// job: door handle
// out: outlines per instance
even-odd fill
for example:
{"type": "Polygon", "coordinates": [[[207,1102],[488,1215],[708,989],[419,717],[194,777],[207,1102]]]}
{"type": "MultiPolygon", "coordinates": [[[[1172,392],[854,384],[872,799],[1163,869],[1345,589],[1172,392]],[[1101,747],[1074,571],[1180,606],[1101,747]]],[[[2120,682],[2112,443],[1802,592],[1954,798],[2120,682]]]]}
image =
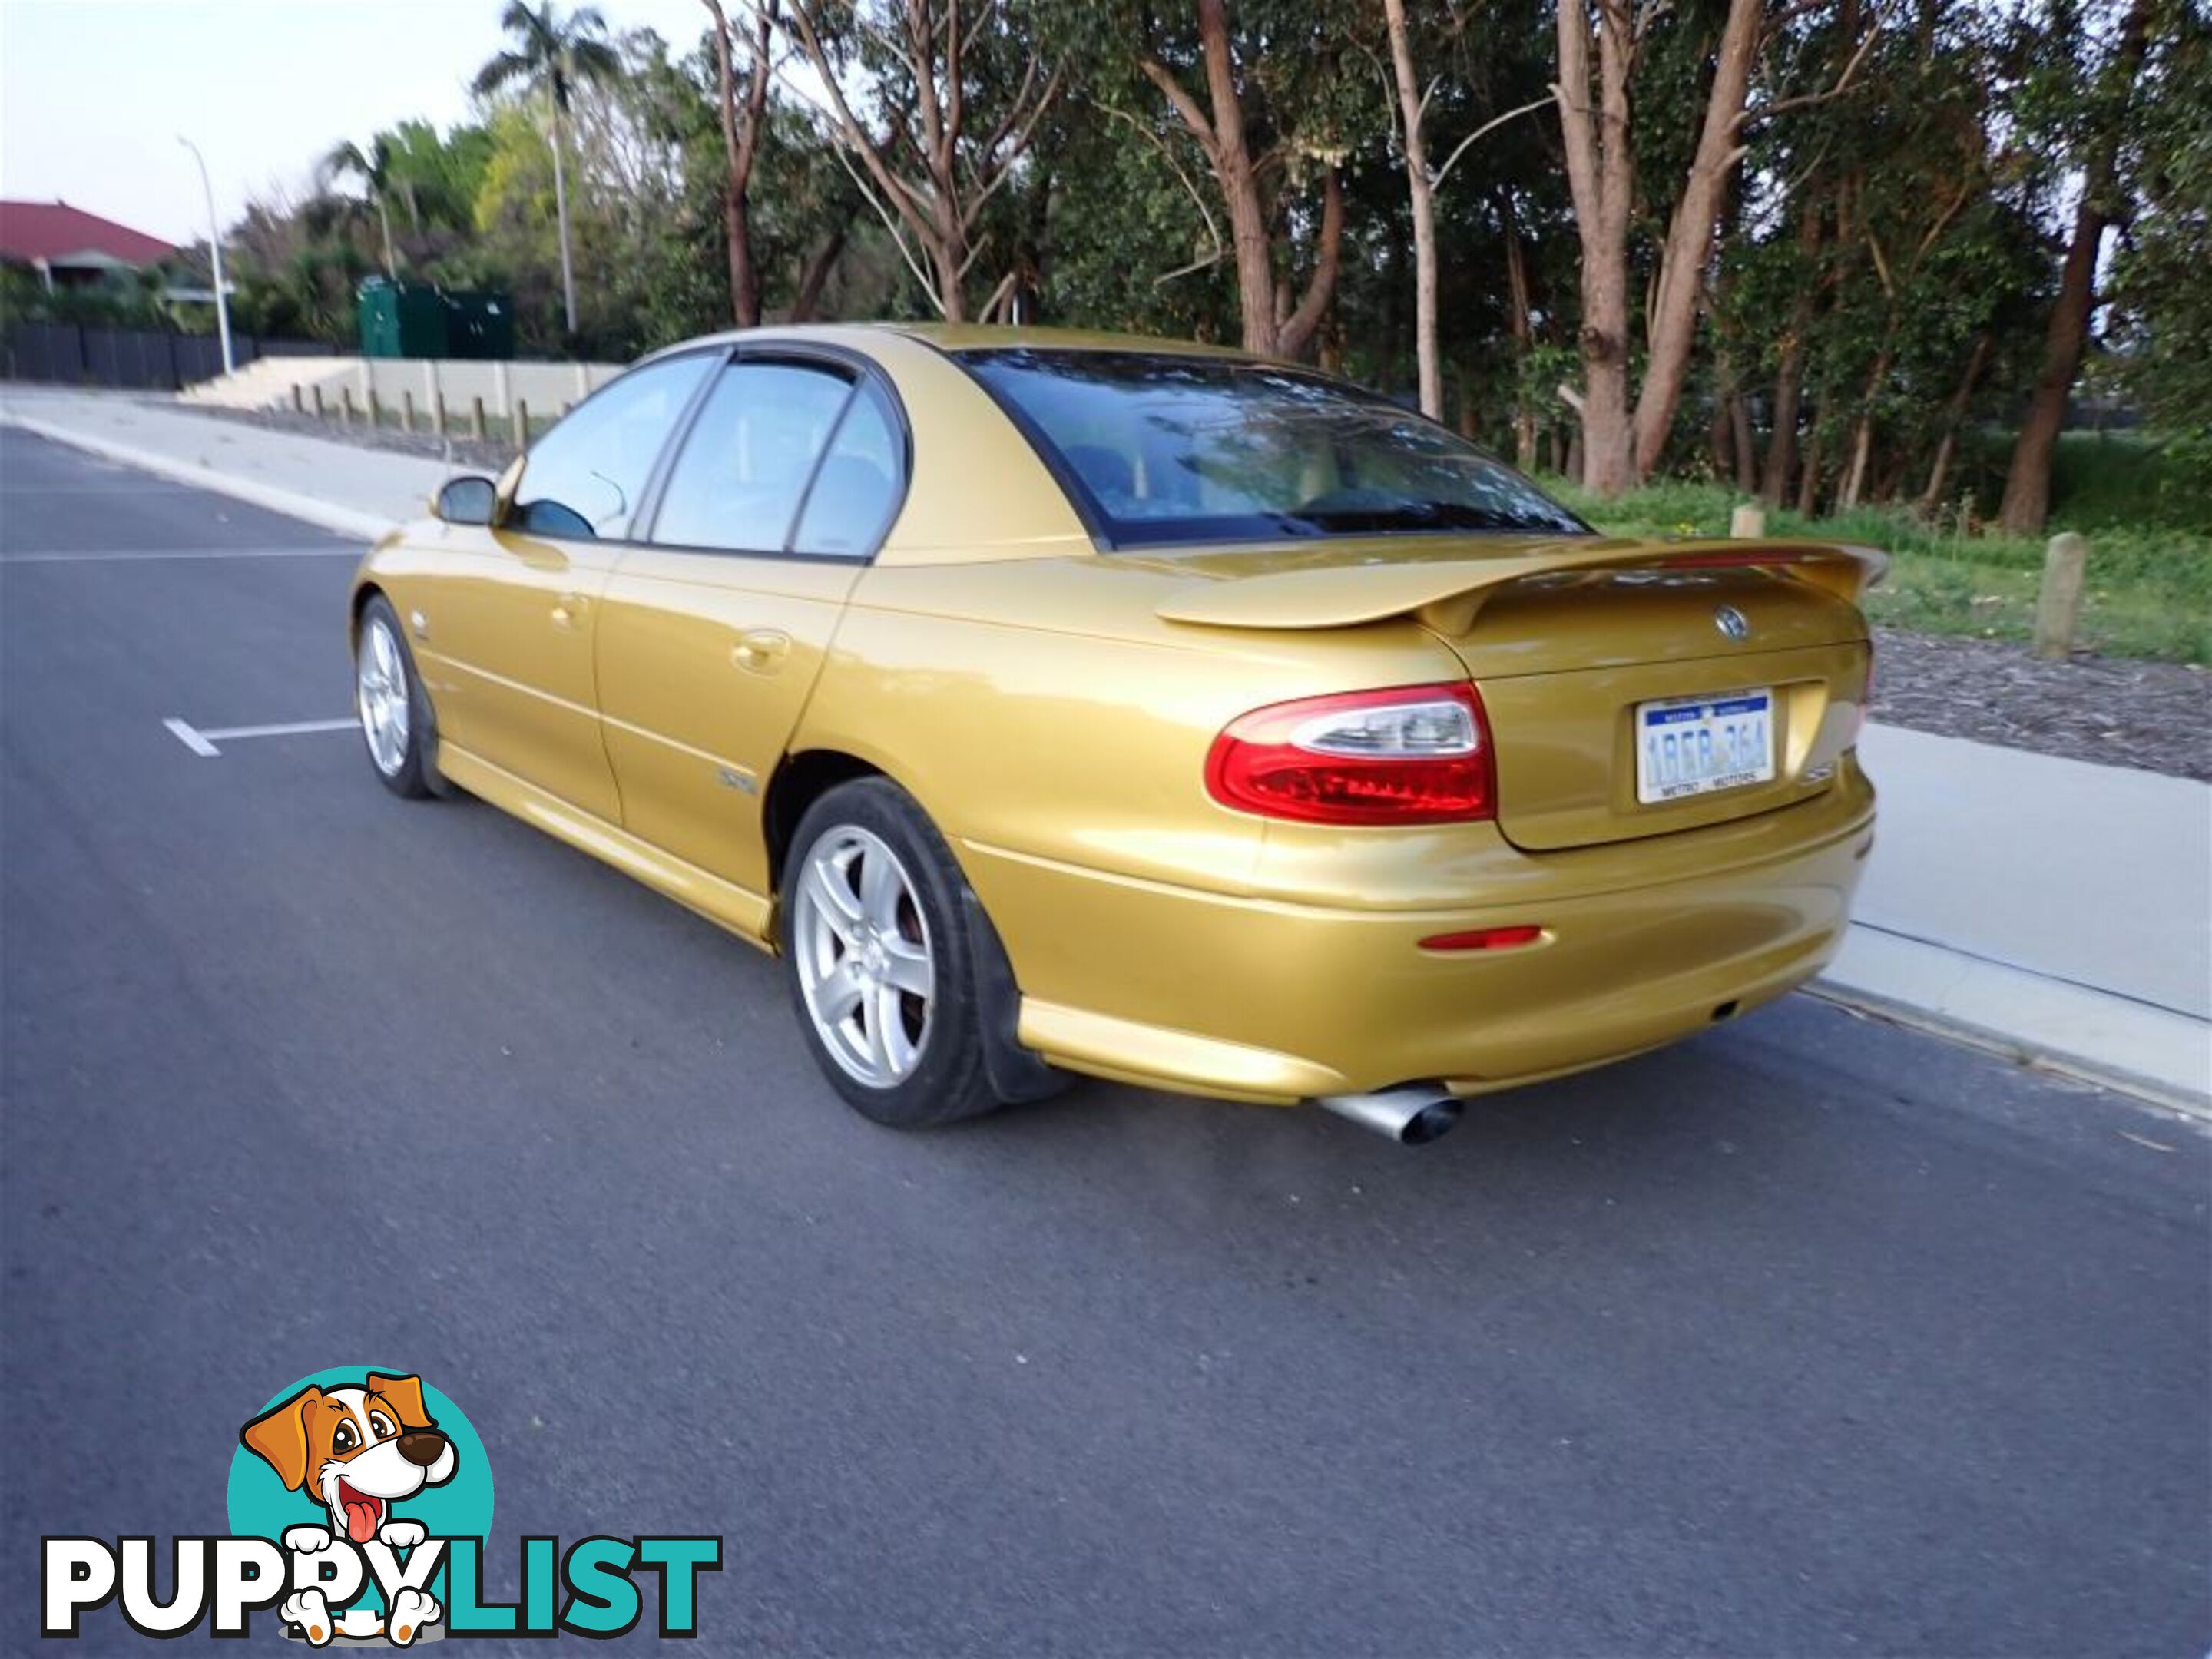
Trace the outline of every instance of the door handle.
{"type": "Polygon", "coordinates": [[[790,637],[781,630],[764,629],[747,631],[740,635],[731,653],[733,666],[759,673],[775,672],[790,648],[790,637]]]}

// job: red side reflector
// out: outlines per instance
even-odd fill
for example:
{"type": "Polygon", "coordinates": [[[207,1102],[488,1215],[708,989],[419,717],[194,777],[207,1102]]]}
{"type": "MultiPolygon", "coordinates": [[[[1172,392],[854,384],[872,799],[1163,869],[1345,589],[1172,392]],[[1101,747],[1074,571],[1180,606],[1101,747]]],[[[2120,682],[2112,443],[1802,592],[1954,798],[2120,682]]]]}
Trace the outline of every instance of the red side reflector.
{"type": "Polygon", "coordinates": [[[1480,951],[1515,947],[1533,943],[1542,938],[1544,929],[1539,924],[1480,929],[1432,936],[1420,940],[1420,948],[1435,951],[1480,951]]]}

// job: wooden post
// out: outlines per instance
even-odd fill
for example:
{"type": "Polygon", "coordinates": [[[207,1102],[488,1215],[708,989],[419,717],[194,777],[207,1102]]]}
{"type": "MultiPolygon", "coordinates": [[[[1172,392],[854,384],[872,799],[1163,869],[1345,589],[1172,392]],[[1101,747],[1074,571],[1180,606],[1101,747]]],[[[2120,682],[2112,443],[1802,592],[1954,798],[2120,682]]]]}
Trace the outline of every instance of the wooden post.
{"type": "Polygon", "coordinates": [[[411,390],[403,388],[401,394],[401,422],[403,429],[411,434],[416,428],[416,412],[414,397],[411,390]]]}
{"type": "Polygon", "coordinates": [[[2049,540],[2034,629],[2034,656],[2045,659],[2063,659],[2071,653],[2079,617],[2085,580],[2087,543],[2079,533],[2063,532],[2049,540]]]}
{"type": "Polygon", "coordinates": [[[303,413],[305,410],[305,399],[302,387],[296,382],[290,387],[290,399],[295,414],[303,413]]]}
{"type": "Polygon", "coordinates": [[[472,439],[480,441],[483,440],[486,429],[484,401],[481,394],[471,397],[470,420],[470,434],[472,439]]]}
{"type": "Polygon", "coordinates": [[[1763,538],[1765,533],[1765,516],[1762,507],[1753,503],[1744,503],[1735,507],[1730,516],[1729,535],[1732,538],[1753,539],[1763,538]]]}
{"type": "Polygon", "coordinates": [[[313,415],[319,421],[326,417],[321,384],[318,382],[310,387],[309,391],[313,415]]]}
{"type": "Polygon", "coordinates": [[[526,448],[529,441],[528,413],[526,400],[518,397],[514,402],[512,416],[513,442],[518,451],[526,448]]]}
{"type": "Polygon", "coordinates": [[[367,422],[371,428],[380,428],[382,413],[380,398],[373,385],[365,394],[366,414],[367,422]]]}
{"type": "Polygon", "coordinates": [[[347,386],[341,389],[341,422],[350,429],[355,419],[356,410],[352,386],[347,386]]]}
{"type": "Polygon", "coordinates": [[[447,418],[445,404],[441,390],[434,394],[429,407],[431,431],[442,438],[447,433],[447,418]]]}

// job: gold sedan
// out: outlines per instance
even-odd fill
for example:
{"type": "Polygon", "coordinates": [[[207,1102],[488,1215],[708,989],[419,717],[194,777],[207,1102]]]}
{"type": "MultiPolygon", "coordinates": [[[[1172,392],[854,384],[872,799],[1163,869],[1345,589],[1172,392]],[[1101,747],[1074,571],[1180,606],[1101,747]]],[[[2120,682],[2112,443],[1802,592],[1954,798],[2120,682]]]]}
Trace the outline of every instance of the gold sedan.
{"type": "Polygon", "coordinates": [[[359,714],[378,775],[402,795],[459,787],[519,815],[783,957],[799,1021],[831,1084],[863,1114],[893,1126],[933,1125],[1049,1093],[1072,1072],[1231,1100],[1319,1103],[1409,1143],[1448,1129],[1462,1097],[1631,1055],[1724,1021],[1808,980],[1836,948],[1872,836],[1873,793],[1855,756],[1871,659],[1858,599],[1881,556],[1828,544],[1602,538],[1514,472],[1394,403],[1304,369],[1188,345],[1037,331],[845,326],[757,331],[659,352],[581,404],[501,477],[448,483],[432,518],[386,538],[362,565],[351,598],[359,714]]]}

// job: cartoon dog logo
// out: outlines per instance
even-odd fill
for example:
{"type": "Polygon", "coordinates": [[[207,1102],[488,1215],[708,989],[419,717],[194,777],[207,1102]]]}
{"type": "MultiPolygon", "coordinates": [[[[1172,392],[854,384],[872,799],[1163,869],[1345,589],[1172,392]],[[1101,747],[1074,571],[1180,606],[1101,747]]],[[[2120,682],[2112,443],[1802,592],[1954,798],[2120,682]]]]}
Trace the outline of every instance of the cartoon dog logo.
{"type": "MultiPolygon", "coordinates": [[[[308,1553],[329,1548],[335,1535],[361,1547],[374,1540],[396,1549],[412,1548],[428,1535],[420,1523],[392,1518],[392,1505],[453,1479],[458,1460],[455,1446],[428,1416],[419,1377],[368,1373],[361,1386],[307,1387],[241,1427],[241,1444],[266,1462],[289,1491],[310,1493],[325,1507],[331,1526],[289,1528],[283,1540],[287,1550],[308,1553]]],[[[443,1614],[436,1600],[412,1589],[399,1591],[386,1619],[362,1608],[331,1615],[319,1590],[308,1589],[285,1600],[279,1613],[319,1647],[334,1632],[346,1638],[386,1636],[403,1646],[443,1614]]]]}

